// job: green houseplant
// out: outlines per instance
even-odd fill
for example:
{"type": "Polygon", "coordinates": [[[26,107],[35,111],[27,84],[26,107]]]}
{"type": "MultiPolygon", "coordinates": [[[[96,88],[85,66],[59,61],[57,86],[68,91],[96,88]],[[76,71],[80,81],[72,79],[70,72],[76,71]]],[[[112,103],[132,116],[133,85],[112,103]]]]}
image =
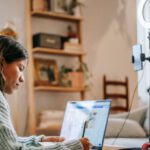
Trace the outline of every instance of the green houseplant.
{"type": "Polygon", "coordinates": [[[73,67],[69,68],[63,65],[61,68],[61,69],[60,73],[62,86],[68,86],[78,88],[82,88],[89,89],[90,84],[89,84],[90,82],[89,81],[92,76],[92,75],[89,70],[88,67],[88,66],[85,62],[82,62],[78,63],[76,67],[73,67]]]}

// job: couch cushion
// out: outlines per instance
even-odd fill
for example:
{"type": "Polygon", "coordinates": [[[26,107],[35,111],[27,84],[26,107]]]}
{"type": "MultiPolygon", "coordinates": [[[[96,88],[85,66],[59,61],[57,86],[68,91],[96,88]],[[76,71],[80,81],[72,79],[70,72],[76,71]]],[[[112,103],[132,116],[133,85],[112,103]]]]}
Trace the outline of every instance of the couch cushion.
{"type": "Polygon", "coordinates": [[[104,139],[104,145],[115,145],[125,147],[131,147],[129,148],[134,147],[142,147],[143,144],[147,142],[148,142],[148,138],[117,138],[119,139],[111,138],[108,138],[104,139]]]}
{"type": "Polygon", "coordinates": [[[110,118],[124,118],[125,119],[126,118],[137,121],[141,126],[143,126],[146,116],[147,109],[148,107],[144,105],[145,106],[140,107],[130,111],[130,112],[121,113],[110,115],[110,118]]]}
{"type": "Polygon", "coordinates": [[[133,120],[127,119],[127,120],[119,118],[109,118],[108,123],[108,125],[106,131],[106,135],[104,136],[109,137],[118,137],[118,133],[119,135],[119,137],[129,137],[127,138],[135,137],[133,138],[137,137],[141,137],[139,138],[146,137],[146,134],[144,130],[140,125],[140,124],[133,120]]]}

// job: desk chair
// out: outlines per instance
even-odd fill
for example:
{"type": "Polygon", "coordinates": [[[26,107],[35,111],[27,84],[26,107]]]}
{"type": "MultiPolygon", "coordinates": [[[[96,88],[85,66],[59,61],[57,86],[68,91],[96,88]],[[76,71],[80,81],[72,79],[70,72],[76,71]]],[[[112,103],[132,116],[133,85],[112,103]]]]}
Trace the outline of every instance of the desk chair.
{"type": "Polygon", "coordinates": [[[129,110],[129,101],[128,84],[128,79],[129,78],[125,77],[125,81],[113,80],[109,80],[105,77],[107,76],[105,74],[103,77],[103,93],[104,99],[108,99],[108,98],[112,100],[111,114],[112,113],[127,111],[129,110]]]}

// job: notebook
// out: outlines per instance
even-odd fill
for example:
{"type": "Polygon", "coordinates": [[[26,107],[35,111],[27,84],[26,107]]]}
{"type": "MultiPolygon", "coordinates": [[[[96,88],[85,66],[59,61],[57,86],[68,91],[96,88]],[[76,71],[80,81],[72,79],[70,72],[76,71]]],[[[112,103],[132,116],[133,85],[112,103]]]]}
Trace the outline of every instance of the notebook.
{"type": "Polygon", "coordinates": [[[92,149],[98,150],[102,150],[103,143],[104,139],[105,132],[108,120],[109,113],[111,102],[111,100],[90,100],[86,101],[78,101],[68,102],[67,105],[65,113],[60,136],[64,137],[67,139],[77,139],[83,137],[87,137],[90,141],[93,146],[92,145],[92,149]]]}

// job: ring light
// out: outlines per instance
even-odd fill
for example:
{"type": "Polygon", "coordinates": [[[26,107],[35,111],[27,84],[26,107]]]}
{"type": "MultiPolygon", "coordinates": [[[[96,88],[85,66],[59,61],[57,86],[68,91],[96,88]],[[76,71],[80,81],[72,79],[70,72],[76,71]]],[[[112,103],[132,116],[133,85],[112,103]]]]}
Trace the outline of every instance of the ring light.
{"type": "Polygon", "coordinates": [[[146,2],[149,0],[142,0],[139,2],[138,9],[138,17],[139,21],[142,25],[144,27],[148,29],[150,29],[150,22],[145,21],[144,16],[144,8],[146,4],[146,2]]]}

